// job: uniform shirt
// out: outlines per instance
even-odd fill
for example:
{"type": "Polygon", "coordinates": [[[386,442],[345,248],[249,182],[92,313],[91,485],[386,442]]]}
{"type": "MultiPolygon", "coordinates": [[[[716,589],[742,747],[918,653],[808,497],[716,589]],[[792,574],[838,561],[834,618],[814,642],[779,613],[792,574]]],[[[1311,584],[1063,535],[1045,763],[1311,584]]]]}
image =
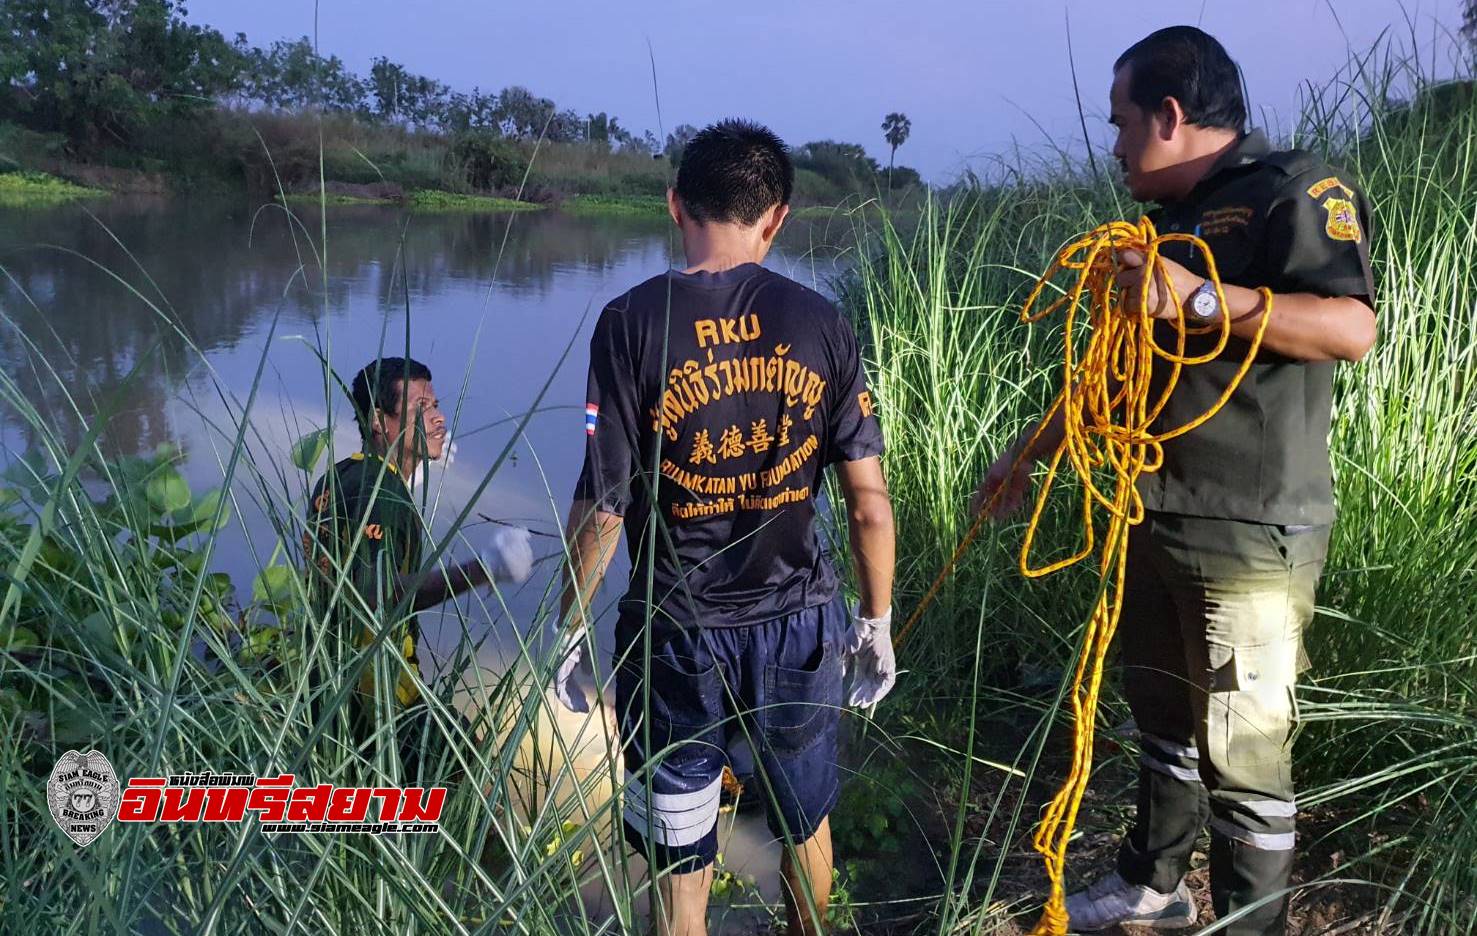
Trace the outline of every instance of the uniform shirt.
{"type": "MultiPolygon", "coordinates": [[[[396,578],[420,568],[424,541],[421,517],[397,468],[376,456],[357,453],[338,463],[316,483],[309,506],[308,529],[302,540],[309,561],[309,591],[315,610],[322,616],[338,583],[339,570],[347,567],[349,586],[374,607],[388,609],[394,604],[396,578]],[[357,536],[358,547],[351,549],[357,536]]],[[[362,623],[365,619],[362,610],[350,610],[342,594],[327,620],[336,634],[349,625],[359,627],[357,645],[363,647],[375,633],[362,623]]],[[[418,671],[417,642],[420,630],[413,614],[392,634],[411,667],[418,671]]],[[[405,706],[419,698],[419,690],[409,674],[402,673],[397,680],[396,699],[405,706]]],[[[374,692],[374,669],[366,667],[359,688],[366,693],[374,692]]]]}
{"type": "MultiPolygon", "coordinates": [[[[1279,294],[1309,293],[1324,297],[1359,297],[1373,308],[1374,287],[1369,258],[1370,220],[1366,201],[1348,177],[1302,151],[1274,152],[1259,130],[1241,138],[1184,200],[1166,204],[1150,214],[1160,232],[1197,233],[1208,244],[1223,282],[1248,288],[1266,287],[1279,294]]],[[[1178,514],[1289,525],[1330,524],[1334,511],[1328,444],[1335,362],[1305,362],[1264,349],[1224,408],[1197,430],[1165,443],[1162,469],[1140,477],[1139,488],[1148,509],[1178,514]]],[[[1174,394],[1153,427],[1158,433],[1183,425],[1213,406],[1244,359],[1249,343],[1234,336],[1217,361],[1182,368],[1174,394]]],[[[1162,254],[1202,276],[1208,275],[1204,252],[1178,242],[1164,247],[1162,254]]],[[[1156,325],[1156,340],[1166,351],[1175,348],[1175,323],[1160,321],[1156,325]]],[[[1208,353],[1218,336],[1192,336],[1185,345],[1188,354],[1208,353]]],[[[1152,391],[1157,399],[1171,368],[1157,361],[1152,391]]]]}
{"type": "Polygon", "coordinates": [[[604,308],[592,338],[586,415],[587,453],[575,496],[623,518],[633,575],[621,609],[638,614],[645,603],[648,567],[653,575],[653,620],[718,628],[760,622],[829,602],[839,583],[818,535],[816,497],[825,465],[880,455],[884,445],[851,326],[824,296],[753,263],[718,273],[664,273],[636,287],[604,308]]]}

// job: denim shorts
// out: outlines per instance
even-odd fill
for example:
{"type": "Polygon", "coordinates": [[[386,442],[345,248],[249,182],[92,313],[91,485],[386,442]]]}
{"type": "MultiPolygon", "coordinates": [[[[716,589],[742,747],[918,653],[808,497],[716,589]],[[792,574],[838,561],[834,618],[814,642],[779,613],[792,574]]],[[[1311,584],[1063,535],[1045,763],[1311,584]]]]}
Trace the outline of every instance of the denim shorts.
{"type": "Polygon", "coordinates": [[[629,842],[654,860],[656,868],[684,873],[698,871],[714,861],[717,849],[717,822],[722,772],[729,743],[748,736],[757,755],[756,794],[766,803],[770,828],[779,839],[798,844],[810,838],[835,805],[839,793],[838,732],[842,703],[842,663],[852,624],[840,597],[829,603],[758,624],[735,627],[680,628],[653,623],[649,659],[642,620],[624,615],[618,623],[616,639],[616,696],[627,778],[624,790],[624,829],[629,842]]]}

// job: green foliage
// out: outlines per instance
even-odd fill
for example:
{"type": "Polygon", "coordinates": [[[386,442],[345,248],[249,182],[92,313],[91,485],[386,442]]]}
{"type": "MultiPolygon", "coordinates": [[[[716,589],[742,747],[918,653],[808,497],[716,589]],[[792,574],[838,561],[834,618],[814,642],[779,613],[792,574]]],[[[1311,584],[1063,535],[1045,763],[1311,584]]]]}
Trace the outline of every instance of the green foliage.
{"type": "Polygon", "coordinates": [[[262,569],[254,580],[252,586],[252,596],[254,601],[276,610],[285,610],[291,607],[296,593],[296,584],[299,573],[290,567],[277,565],[262,569]]]}
{"type": "Polygon", "coordinates": [[[689,124],[684,123],[675,127],[668,135],[663,153],[674,168],[680,165],[681,159],[686,146],[698,134],[698,129],[689,124]]]}
{"type": "MultiPolygon", "coordinates": [[[[873,196],[888,189],[888,173],[860,145],[826,140],[809,142],[795,149],[793,156],[796,172],[796,196],[807,196],[822,204],[835,205],[852,195],[873,196]]],[[[919,180],[917,171],[899,166],[893,172],[893,190],[902,190],[919,180]]]]}
{"type": "Polygon", "coordinates": [[[896,150],[905,143],[911,132],[911,121],[905,114],[897,112],[887,114],[881,126],[890,149],[889,168],[889,189],[894,181],[892,171],[894,166],[896,150]]]}
{"type": "Polygon", "coordinates": [[[416,210],[431,212],[510,212],[540,210],[542,205],[506,198],[426,190],[412,193],[408,201],[416,210]]]}
{"type": "Polygon", "coordinates": [[[375,113],[380,119],[393,122],[404,121],[420,125],[428,125],[441,118],[449,104],[450,89],[445,85],[432,79],[411,73],[402,66],[382,56],[374,59],[367,85],[375,99],[375,113]]]}
{"type": "Polygon", "coordinates": [[[654,196],[629,196],[579,195],[565,201],[560,207],[567,213],[582,215],[608,215],[663,218],[667,216],[668,208],[665,198],[654,196]]]}
{"type": "Polygon", "coordinates": [[[0,206],[13,207],[24,207],[30,205],[47,205],[102,196],[108,194],[99,190],[76,185],[59,178],[38,172],[17,171],[13,172],[0,172],[0,206]]]}
{"type": "Polygon", "coordinates": [[[0,622],[0,642],[12,657],[0,660],[0,692],[20,705],[26,729],[15,739],[30,749],[94,738],[110,733],[120,700],[106,677],[119,667],[142,667],[157,674],[170,670],[177,656],[181,631],[196,625],[216,634],[235,630],[238,620],[230,613],[235,599],[228,577],[205,571],[208,541],[230,516],[218,489],[195,496],[175,466],[180,453],[166,448],[149,456],[109,462],[93,457],[90,471],[108,492],[94,501],[86,496],[81,482],[62,500],[62,478],[39,459],[10,466],[13,486],[0,509],[0,563],[14,572],[17,558],[39,524],[43,536],[39,557],[21,580],[21,598],[8,620],[0,622]],[[48,501],[61,509],[51,516],[39,508],[48,501]]]}
{"type": "Polygon", "coordinates": [[[844,787],[832,820],[833,841],[837,853],[865,861],[884,860],[901,851],[908,840],[905,834],[909,809],[919,796],[919,786],[912,772],[899,760],[879,758],[868,761],[866,769],[853,776],[844,787]]]}
{"type": "Polygon", "coordinates": [[[245,53],[241,93],[246,99],[258,101],[269,107],[293,110],[316,108],[332,112],[351,113],[366,112],[368,87],[364,81],[351,73],[337,56],[322,57],[311,40],[305,36],[294,41],[277,40],[266,50],[253,48],[245,53]]]}
{"type": "Polygon", "coordinates": [[[293,446],[290,453],[290,461],[293,466],[306,473],[314,472],[327,451],[331,440],[331,432],[325,428],[312,431],[301,437],[293,446]]]}
{"type": "MultiPolygon", "coordinates": [[[[367,77],[356,76],[338,56],[322,53],[307,36],[254,48],[241,33],[228,42],[218,31],[189,24],[178,0],[15,0],[0,6],[0,81],[14,86],[18,93],[0,97],[0,118],[13,118],[33,130],[61,134],[68,156],[151,173],[168,171],[182,189],[239,185],[267,194],[316,188],[320,177],[335,183],[507,194],[521,185],[538,200],[573,194],[661,196],[695,126],[680,123],[661,144],[648,130],[639,136],[606,111],[582,115],[517,84],[493,93],[455,91],[382,56],[374,58],[367,77]],[[656,167],[650,157],[660,148],[668,164],[656,167]]],[[[870,196],[885,185],[860,146],[822,142],[801,148],[801,202],[836,204],[854,195],[870,196]]],[[[0,132],[0,165],[35,166],[42,160],[34,154],[8,154],[0,132]]],[[[894,182],[914,182],[916,174],[897,173],[894,182]]]]}
{"type": "Polygon", "coordinates": [[[526,172],[528,163],[521,150],[514,144],[486,131],[471,131],[459,135],[452,140],[446,156],[447,174],[474,191],[493,191],[517,186],[526,172]]]}
{"type": "Polygon", "coordinates": [[[18,85],[27,91],[14,97],[20,115],[41,129],[64,131],[73,139],[95,143],[105,134],[126,139],[143,124],[166,114],[193,111],[210,105],[214,96],[230,90],[242,71],[242,52],[215,30],[186,23],[183,7],[172,0],[9,0],[0,7],[0,86],[18,85]]]}

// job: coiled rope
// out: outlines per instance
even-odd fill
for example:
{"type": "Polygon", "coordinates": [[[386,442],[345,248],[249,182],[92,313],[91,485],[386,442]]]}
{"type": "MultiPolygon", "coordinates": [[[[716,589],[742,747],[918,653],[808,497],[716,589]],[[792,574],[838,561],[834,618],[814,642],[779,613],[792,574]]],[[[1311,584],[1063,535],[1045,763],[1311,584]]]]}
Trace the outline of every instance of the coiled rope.
{"type": "Polygon", "coordinates": [[[1107,650],[1118,624],[1126,565],[1128,528],[1144,520],[1144,506],[1135,486],[1139,475],[1162,467],[1164,442],[1189,433],[1210,420],[1233,395],[1255,359],[1272,312],[1272,294],[1262,288],[1263,314],[1237,371],[1213,406],[1184,424],[1155,433],[1149,430],[1168,402],[1184,369],[1218,359],[1231,339],[1231,321],[1226,313],[1213,325],[1195,328],[1183,317],[1184,296],[1176,296],[1159,254],[1165,244],[1183,241],[1202,253],[1222,311],[1228,307],[1213,255],[1204,241],[1192,234],[1159,234],[1148,218],[1135,225],[1121,220],[1103,224],[1064,247],[1034,288],[1021,311],[1021,321],[1031,324],[1065,312],[1062,387],[1035,434],[1017,455],[1010,474],[985,505],[896,638],[899,646],[937,595],[1045,429],[1059,412],[1064,415],[1064,437],[1050,456],[1020,551],[1019,568],[1024,577],[1039,579],[1098,554],[1097,511],[1106,511],[1107,521],[1098,561],[1100,585],[1097,602],[1087,623],[1069,692],[1075,734],[1069,774],[1048,806],[1034,837],[1034,848],[1044,857],[1051,891],[1032,936],[1064,936],[1068,926],[1063,880],[1066,851],[1090,774],[1096,710],[1107,650]],[[1082,536],[1079,550],[1069,556],[1037,568],[1030,558],[1045,508],[1064,458],[1082,486],[1082,536]],[[1174,348],[1157,345],[1145,288],[1132,309],[1117,281],[1122,249],[1143,252],[1147,277],[1155,276],[1177,309],[1174,348]],[[1037,312],[1043,294],[1062,271],[1075,271],[1075,280],[1062,297],[1037,312]],[[1186,355],[1187,337],[1214,333],[1219,336],[1213,348],[1200,355],[1186,355]],[[1080,357],[1074,347],[1085,302],[1090,337],[1080,357]],[[1151,398],[1151,379],[1157,366],[1170,368],[1161,390],[1151,398]],[[1111,473],[1110,486],[1097,476],[1111,473]]]}

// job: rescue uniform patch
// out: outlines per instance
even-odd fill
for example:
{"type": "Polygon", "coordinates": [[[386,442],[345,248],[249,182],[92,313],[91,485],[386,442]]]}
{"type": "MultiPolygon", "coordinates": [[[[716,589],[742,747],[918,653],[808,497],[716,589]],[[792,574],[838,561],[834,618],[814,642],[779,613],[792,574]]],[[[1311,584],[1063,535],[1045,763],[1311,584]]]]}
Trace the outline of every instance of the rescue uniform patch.
{"type": "Polygon", "coordinates": [[[1325,229],[1331,239],[1359,243],[1362,239],[1362,233],[1358,220],[1356,209],[1352,201],[1340,198],[1330,198],[1321,206],[1329,213],[1325,229]]]}
{"type": "Polygon", "coordinates": [[[1312,198],[1317,199],[1327,192],[1334,188],[1338,188],[1343,191],[1346,196],[1352,197],[1354,194],[1353,190],[1343,183],[1336,177],[1330,176],[1314,184],[1306,192],[1312,198]]]}

